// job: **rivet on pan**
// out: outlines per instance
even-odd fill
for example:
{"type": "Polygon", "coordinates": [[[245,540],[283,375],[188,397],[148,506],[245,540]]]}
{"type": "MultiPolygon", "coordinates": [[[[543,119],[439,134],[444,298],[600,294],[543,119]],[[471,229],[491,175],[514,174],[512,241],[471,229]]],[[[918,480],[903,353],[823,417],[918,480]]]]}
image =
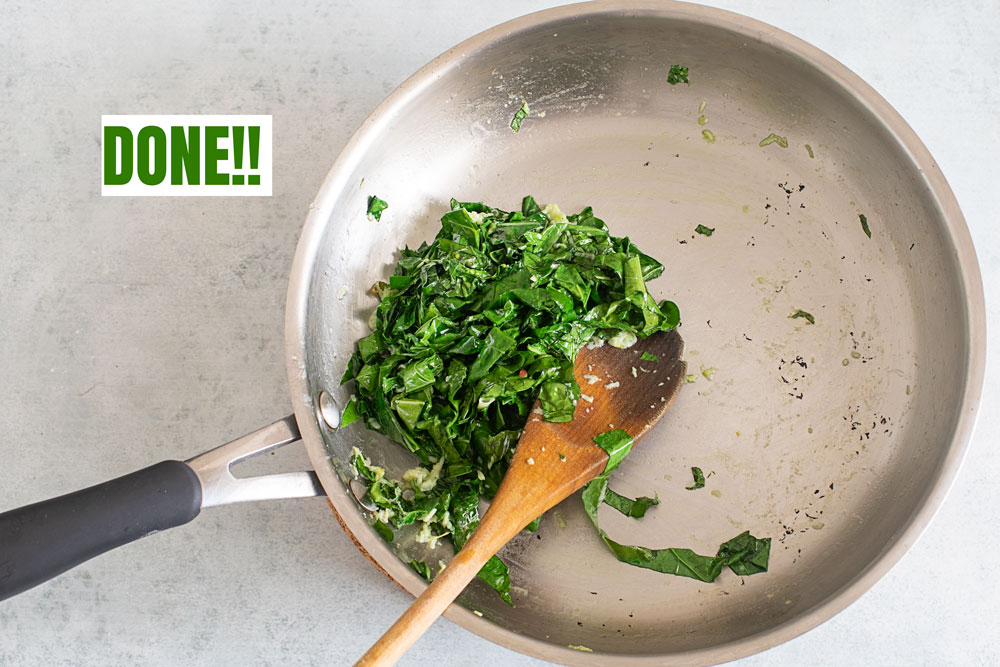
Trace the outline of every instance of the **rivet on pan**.
{"type": "Polygon", "coordinates": [[[366,499],[368,488],[359,478],[354,478],[349,481],[348,487],[356,502],[363,508],[368,511],[373,512],[377,511],[378,507],[370,501],[366,499]]]}
{"type": "Polygon", "coordinates": [[[333,398],[325,391],[320,391],[317,396],[316,405],[317,419],[333,430],[338,427],[340,423],[340,410],[333,398]]]}

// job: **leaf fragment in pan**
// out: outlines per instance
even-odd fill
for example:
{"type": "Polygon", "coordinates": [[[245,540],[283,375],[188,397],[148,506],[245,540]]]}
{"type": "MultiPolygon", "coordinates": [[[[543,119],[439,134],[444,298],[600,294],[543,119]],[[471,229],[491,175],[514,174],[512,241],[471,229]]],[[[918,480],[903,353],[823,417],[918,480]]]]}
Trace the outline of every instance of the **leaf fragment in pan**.
{"type": "Polygon", "coordinates": [[[693,485],[685,487],[688,490],[694,490],[703,488],[705,485],[705,476],[702,470],[698,467],[692,467],[691,470],[693,477],[693,485]]]}
{"type": "Polygon", "coordinates": [[[526,101],[522,101],[522,105],[520,107],[515,113],[510,124],[511,129],[515,132],[519,132],[522,122],[530,113],[530,109],[526,101]]]}
{"type": "Polygon", "coordinates": [[[815,317],[810,313],[806,311],[797,308],[794,312],[789,315],[789,319],[803,318],[811,325],[815,325],[815,317]]]}
{"type": "Polygon", "coordinates": [[[367,214],[376,220],[380,220],[382,212],[388,207],[387,202],[374,195],[368,197],[367,210],[367,214]]]}

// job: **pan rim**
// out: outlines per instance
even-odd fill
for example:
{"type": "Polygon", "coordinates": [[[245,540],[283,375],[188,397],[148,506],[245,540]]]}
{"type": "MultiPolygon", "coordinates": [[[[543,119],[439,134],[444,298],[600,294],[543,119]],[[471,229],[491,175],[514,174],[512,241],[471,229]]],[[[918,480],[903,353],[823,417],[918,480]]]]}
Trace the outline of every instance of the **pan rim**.
{"type": "Polygon", "coordinates": [[[752,655],[795,638],[832,618],[864,594],[901,559],[929,524],[953,485],[971,441],[984,383],[986,347],[985,299],[980,269],[969,230],[953,192],[930,153],[904,119],[874,89],[836,59],[799,38],[766,23],[729,11],[681,2],[606,0],[568,5],[535,12],[492,27],[456,45],[414,73],[378,105],[343,147],[312,202],[295,252],[286,300],[285,329],[286,366],[291,400],[306,449],[331,500],[331,506],[342,527],[366,557],[397,584],[416,596],[426,587],[424,581],[396,557],[367,524],[330,466],[307,389],[305,333],[309,290],[315,266],[316,252],[336,200],[358,161],[396,114],[445,72],[460,65],[467,54],[542,25],[609,15],[643,15],[694,21],[742,35],[792,55],[824,74],[877,118],[921,173],[938,207],[957,254],[958,277],[964,290],[967,332],[962,399],[948,450],[932,484],[888,548],[873,562],[820,604],[775,627],[725,644],[674,654],[645,654],[586,653],[517,634],[477,616],[461,605],[452,605],[444,616],[479,636],[521,653],[563,664],[598,665],[613,661],[638,665],[716,664],[752,655]]]}

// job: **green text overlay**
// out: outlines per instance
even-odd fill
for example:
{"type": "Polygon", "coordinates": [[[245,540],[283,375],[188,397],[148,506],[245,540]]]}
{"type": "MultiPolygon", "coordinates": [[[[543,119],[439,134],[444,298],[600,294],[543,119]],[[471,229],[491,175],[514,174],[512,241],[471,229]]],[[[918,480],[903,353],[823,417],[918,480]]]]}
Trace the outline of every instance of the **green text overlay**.
{"type": "Polygon", "coordinates": [[[102,196],[270,196],[272,166],[271,115],[103,115],[102,120],[102,196]]]}

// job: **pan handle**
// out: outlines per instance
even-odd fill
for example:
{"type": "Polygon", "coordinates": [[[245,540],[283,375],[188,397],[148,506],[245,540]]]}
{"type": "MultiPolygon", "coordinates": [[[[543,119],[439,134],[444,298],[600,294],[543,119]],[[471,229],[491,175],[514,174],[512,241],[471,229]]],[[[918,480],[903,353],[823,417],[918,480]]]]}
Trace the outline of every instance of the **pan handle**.
{"type": "Polygon", "coordinates": [[[242,479],[235,478],[229,469],[232,464],[298,440],[300,435],[293,415],[185,462],[169,460],[89,488],[0,514],[0,601],[25,591],[103,553],[151,534],[188,523],[198,515],[203,507],[243,501],[318,496],[325,494],[315,472],[288,473],[242,479]]]}

